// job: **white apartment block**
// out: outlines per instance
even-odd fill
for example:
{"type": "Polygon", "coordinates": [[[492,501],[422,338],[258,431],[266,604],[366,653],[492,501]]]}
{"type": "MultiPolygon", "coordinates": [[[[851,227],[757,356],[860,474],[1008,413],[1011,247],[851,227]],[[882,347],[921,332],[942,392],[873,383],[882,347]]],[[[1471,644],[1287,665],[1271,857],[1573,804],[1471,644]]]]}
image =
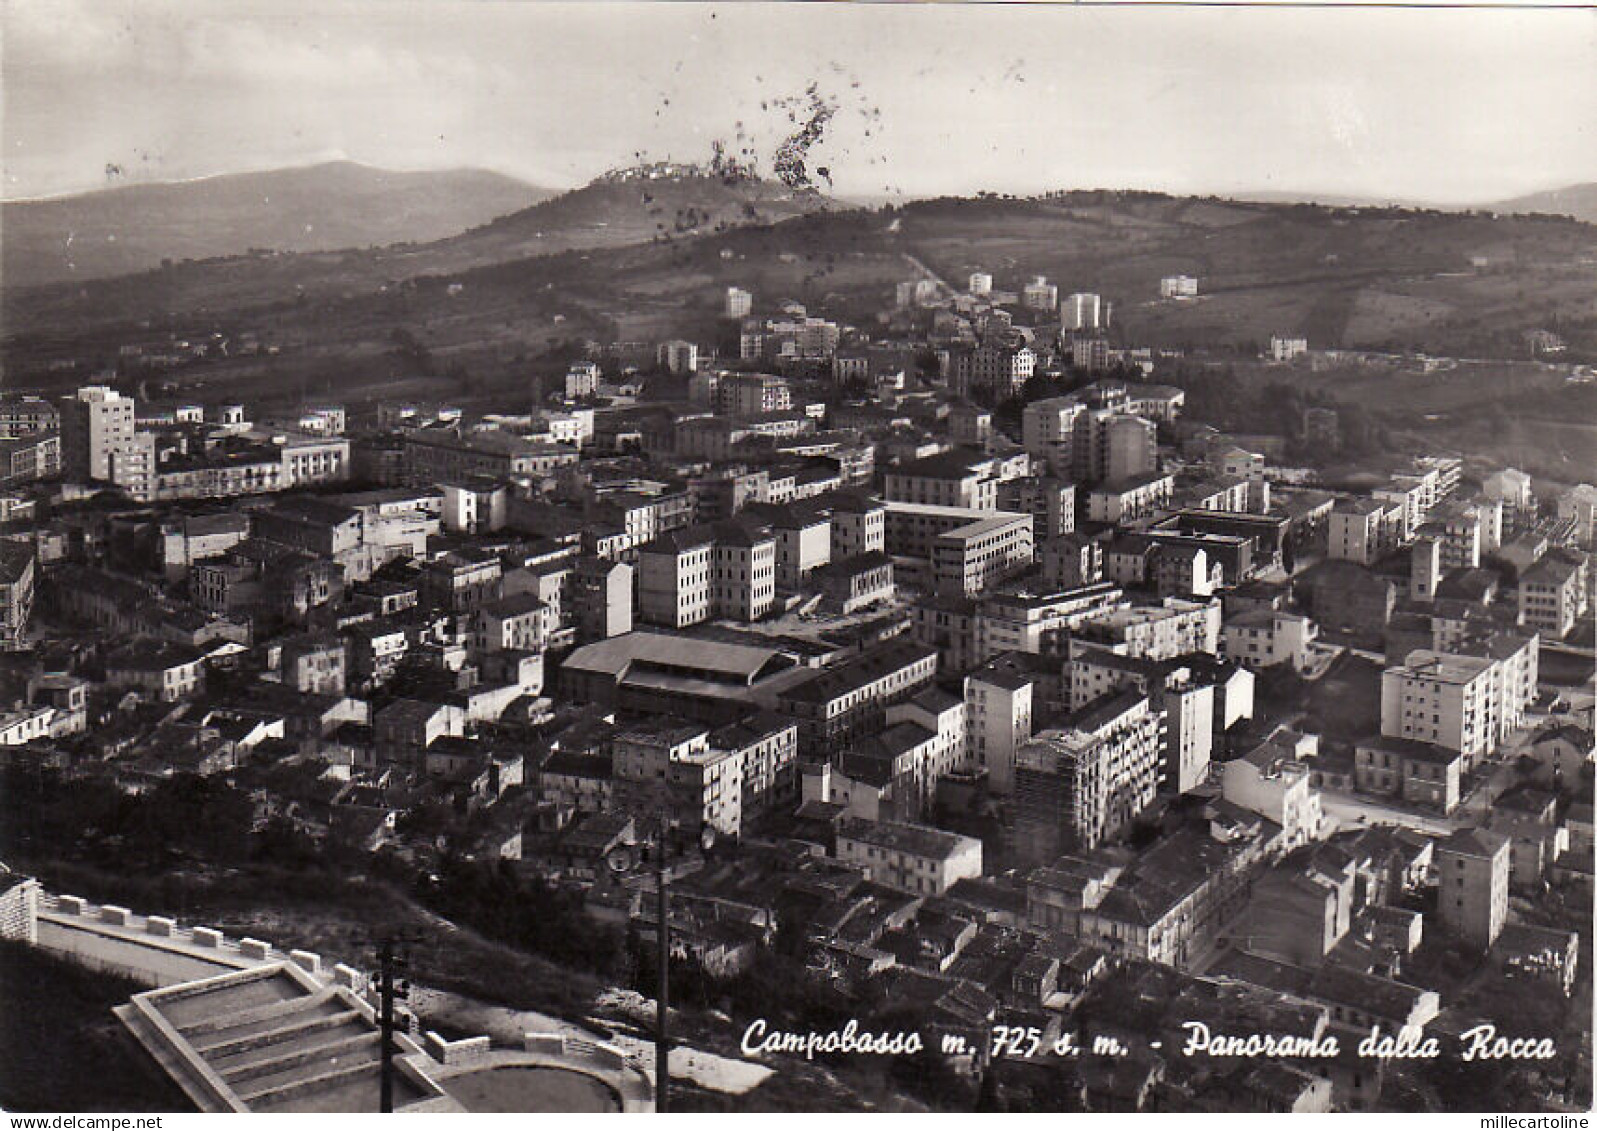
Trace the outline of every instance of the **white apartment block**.
{"type": "Polygon", "coordinates": [[[986,771],[989,791],[998,796],[1008,796],[1013,792],[1015,751],[1032,736],[1033,702],[1035,682],[1030,676],[1000,662],[989,665],[966,676],[963,684],[967,736],[965,764],[968,769],[986,771]]]}
{"type": "Polygon", "coordinates": [[[641,728],[617,734],[612,745],[613,772],[617,785],[617,800],[624,806],[643,813],[656,812],[663,799],[670,814],[692,835],[704,827],[729,836],[740,835],[742,823],[742,760],[737,752],[712,748],[709,731],[695,725],[673,728],[641,728]]]}
{"type": "Polygon", "coordinates": [[[1306,338],[1275,335],[1270,338],[1269,351],[1271,359],[1278,362],[1286,362],[1308,353],[1308,343],[1306,338]]]}
{"type": "Polygon", "coordinates": [[[1072,293],[1060,304],[1061,324],[1064,329],[1074,331],[1099,328],[1107,324],[1106,307],[1100,295],[1092,293],[1072,293]]]}
{"type": "Polygon", "coordinates": [[[888,502],[990,511],[997,508],[998,478],[994,475],[992,461],[984,457],[973,458],[953,452],[905,463],[889,471],[885,478],[884,497],[888,502]]]}
{"type": "Polygon", "coordinates": [[[1084,639],[1103,644],[1122,654],[1160,660],[1197,652],[1218,654],[1222,621],[1222,606],[1218,600],[1197,601],[1168,596],[1159,605],[1122,608],[1095,615],[1077,628],[1084,639]]]}
{"type": "Polygon", "coordinates": [[[734,287],[727,287],[724,304],[724,316],[729,319],[740,319],[748,316],[752,312],[753,296],[751,292],[734,287]]]}
{"type": "Polygon", "coordinates": [[[1049,283],[1044,276],[1036,276],[1025,285],[1022,291],[1022,303],[1026,308],[1037,311],[1052,312],[1058,307],[1058,285],[1049,283]]]}
{"type": "Polygon", "coordinates": [[[1170,474],[1149,473],[1117,481],[1104,483],[1089,490],[1086,497],[1086,511],[1089,521],[1117,525],[1146,517],[1169,507],[1174,491],[1174,479],[1170,474]]]}
{"type": "Polygon", "coordinates": [[[1125,692],[1071,716],[1063,728],[1046,730],[1021,746],[1015,756],[1015,835],[1041,849],[1045,859],[1067,848],[1091,850],[1120,833],[1155,800],[1164,760],[1164,719],[1141,693],[1125,692]]]}
{"type": "Polygon", "coordinates": [[[1071,397],[1054,397],[1033,402],[1025,407],[1022,418],[1022,441],[1024,449],[1037,460],[1045,463],[1055,475],[1068,476],[1073,473],[1075,462],[1074,456],[1077,422],[1087,410],[1084,404],[1071,397]]]}
{"type": "Polygon", "coordinates": [[[112,481],[110,460],[113,453],[127,448],[134,440],[136,421],[136,404],[134,400],[106,386],[90,386],[79,389],[73,397],[63,400],[60,407],[63,471],[68,477],[81,481],[112,481]]]}
{"type": "Polygon", "coordinates": [[[1328,556],[1368,566],[1388,550],[1394,548],[1402,539],[1403,508],[1375,499],[1341,500],[1332,508],[1328,523],[1328,556]]]}
{"type": "Polygon", "coordinates": [[[1463,754],[1467,772],[1494,749],[1499,736],[1498,716],[1499,696],[1497,665],[1491,659],[1418,650],[1409,654],[1405,664],[1385,669],[1382,680],[1381,723],[1384,736],[1428,742],[1463,754]]]}
{"type": "Polygon", "coordinates": [[[578,400],[596,395],[602,378],[600,367],[596,363],[588,362],[576,362],[570,366],[564,378],[564,391],[566,400],[578,400]]]}
{"type": "Polygon", "coordinates": [[[1308,668],[1319,633],[1315,622],[1301,615],[1262,607],[1225,619],[1222,630],[1222,654],[1226,658],[1255,669],[1287,664],[1301,672],[1308,668]]]}
{"type": "Polygon", "coordinates": [[[637,563],[639,619],[646,623],[682,628],[709,620],[711,615],[713,536],[707,528],[671,532],[640,548],[637,563]]]}
{"type": "Polygon", "coordinates": [[[1575,522],[1575,539],[1580,545],[1588,547],[1597,546],[1597,487],[1582,483],[1562,494],[1557,501],[1557,515],[1562,520],[1575,522]]]}
{"type": "Polygon", "coordinates": [[[755,533],[741,527],[716,530],[712,555],[711,588],[712,609],[715,615],[747,622],[756,620],[770,610],[775,601],[777,544],[769,533],[755,533]]]}
{"type": "Polygon", "coordinates": [[[1570,632],[1579,618],[1587,612],[1590,600],[1590,564],[1579,552],[1556,549],[1546,554],[1520,576],[1518,592],[1520,622],[1540,630],[1555,638],[1561,638],[1570,632]]]}

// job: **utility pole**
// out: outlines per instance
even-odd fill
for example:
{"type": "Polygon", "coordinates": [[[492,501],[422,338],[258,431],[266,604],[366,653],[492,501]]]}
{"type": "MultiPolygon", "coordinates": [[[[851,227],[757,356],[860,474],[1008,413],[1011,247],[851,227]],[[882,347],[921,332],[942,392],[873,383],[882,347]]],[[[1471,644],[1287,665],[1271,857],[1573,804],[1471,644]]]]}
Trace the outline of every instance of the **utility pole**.
{"type": "Polygon", "coordinates": [[[380,1048],[380,1113],[392,1113],[394,1109],[394,999],[407,997],[407,991],[396,983],[396,971],[405,965],[403,958],[397,957],[392,940],[385,938],[379,943],[380,1048]]]}
{"type": "Polygon", "coordinates": [[[658,973],[656,1052],[656,1112],[663,1113],[669,1111],[669,1047],[668,1026],[669,996],[669,911],[666,869],[666,842],[668,834],[663,822],[656,860],[658,927],[657,935],[658,973]]]}
{"type": "Polygon", "coordinates": [[[392,1075],[393,1067],[392,1046],[394,1017],[393,1012],[393,951],[391,942],[383,941],[379,956],[380,963],[379,988],[381,1009],[380,1016],[381,1039],[380,1100],[380,1112],[390,1114],[393,1110],[393,1086],[392,1075]]]}

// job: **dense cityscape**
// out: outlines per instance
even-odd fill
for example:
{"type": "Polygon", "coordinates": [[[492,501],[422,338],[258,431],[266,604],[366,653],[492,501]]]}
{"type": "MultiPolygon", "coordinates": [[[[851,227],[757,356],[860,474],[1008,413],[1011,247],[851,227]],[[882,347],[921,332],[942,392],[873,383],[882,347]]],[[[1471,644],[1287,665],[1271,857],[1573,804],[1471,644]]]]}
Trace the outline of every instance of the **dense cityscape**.
{"type": "MultiPolygon", "coordinates": [[[[791,302],[730,286],[714,341],[585,342],[558,375],[532,381],[533,409],[415,400],[187,403],[138,395],[191,358],[265,348],[253,337],[129,340],[93,382],[61,396],[0,399],[4,454],[5,821],[12,872],[6,932],[70,954],[131,929],[173,938],[184,899],[258,870],[261,900],[282,902],[278,937],[237,945],[321,968],[280,870],[321,868],[405,892],[404,901],[541,960],[506,1003],[591,1021],[567,995],[580,978],[620,980],[637,1001],[611,1022],[646,1039],[662,901],[679,1008],[732,1021],[684,1017],[685,1040],[732,1057],[745,1024],[810,1030],[832,1018],[968,1041],[969,1056],[926,1052],[870,1085],[925,1104],[1088,1109],[1417,1110],[1509,1093],[1517,1106],[1570,1111],[1590,1100],[1589,925],[1593,874],[1589,570],[1597,489],[1579,484],[1548,498],[1523,471],[1422,451],[1357,491],[1327,488],[1317,468],[1286,463],[1283,436],[1229,434],[1188,413],[1184,387],[1150,380],[1179,356],[1113,341],[1110,297],[976,271],[955,288],[927,272],[899,283],[869,327],[838,324],[791,302]],[[1471,1066],[1355,1053],[1362,1039],[1466,1041],[1478,1026],[1554,1039],[1551,1058],[1471,1066]],[[1183,1024],[1218,1032],[1340,1037],[1344,1055],[1322,1059],[1174,1056],[1183,1024]],[[1038,1058],[1039,1045],[1113,1037],[1125,1057],[1038,1058]],[[161,861],[119,889],[116,859],[161,861]]],[[[1286,425],[1298,449],[1341,447],[1338,409],[1314,405],[1286,425]]],[[[418,960],[411,977],[489,999],[507,988],[491,970],[435,972],[418,960]]],[[[1261,365],[1304,368],[1323,354],[1287,330],[1269,340],[1261,365]]],[[[236,1095],[269,1106],[306,1085],[292,1074],[236,1095]]],[[[375,943],[350,933],[347,983],[360,988],[375,943]]],[[[1202,279],[1170,276],[1156,301],[1196,302],[1202,279]]],[[[714,1068],[688,1079],[713,1096],[714,1068]]]]}
{"type": "Polygon", "coordinates": [[[1090,1120],[1240,1113],[1363,1113],[1578,1131],[1591,1117],[1597,693],[1597,100],[1590,9],[1512,4],[471,2],[38,0],[0,7],[0,695],[0,1113],[20,1128],[155,1131],[238,1112],[277,1118],[634,1113],[1065,1113],[1090,1120]]]}

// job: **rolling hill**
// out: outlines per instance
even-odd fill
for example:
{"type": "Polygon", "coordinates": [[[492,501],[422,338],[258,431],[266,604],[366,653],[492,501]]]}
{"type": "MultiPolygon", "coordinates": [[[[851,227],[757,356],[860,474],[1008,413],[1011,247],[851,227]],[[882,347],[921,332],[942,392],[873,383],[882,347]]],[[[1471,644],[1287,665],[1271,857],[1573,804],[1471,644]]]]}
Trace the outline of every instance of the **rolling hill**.
{"type": "Polygon", "coordinates": [[[7,287],[0,294],[9,330],[58,319],[140,318],[161,312],[224,309],[281,301],[344,296],[396,285],[406,279],[454,274],[499,263],[635,245],[663,245],[752,225],[766,225],[836,207],[827,197],[765,181],[698,175],[652,180],[601,179],[444,239],[285,254],[255,252],[172,264],[140,274],[30,287],[7,287]]]}
{"type": "Polygon", "coordinates": [[[1570,216],[1583,222],[1597,224],[1597,183],[1587,183],[1501,201],[1490,206],[1492,210],[1505,214],[1526,214],[1535,213],[1570,216]]]}
{"type": "Polygon", "coordinates": [[[251,249],[298,252],[443,239],[548,198],[551,192],[496,173],[470,169],[433,172],[395,172],[342,161],[300,168],[220,176],[185,182],[134,185],[67,197],[0,205],[0,271],[7,288],[124,275],[160,267],[163,260],[205,259],[242,254],[251,249]]]}
{"type": "Polygon", "coordinates": [[[1045,199],[949,199],[914,202],[892,210],[844,209],[767,185],[684,178],[672,183],[598,183],[442,241],[369,250],[244,257],[184,264],[138,276],[4,293],[6,372],[21,385],[55,386],[115,361],[123,343],[250,331],[284,348],[275,359],[217,358],[184,367],[174,380],[216,391],[243,381],[256,390],[291,375],[332,396],[369,395],[389,381],[464,373],[477,388],[527,382],[528,366],[558,342],[579,339],[646,341],[682,336],[710,343],[725,335],[719,300],[729,284],[752,289],[761,313],[793,298],[818,314],[865,326],[892,303],[893,285],[926,267],[956,284],[979,268],[1008,290],[1041,273],[1068,291],[1095,290],[1114,302],[1116,337],[1138,345],[1252,350],[1273,333],[1302,333],[1316,346],[1425,352],[1464,357],[1524,358],[1526,330],[1557,325],[1573,357],[1597,356],[1597,227],[1559,218],[1333,208],[1112,192],[1058,194],[1045,199]],[[1160,300],[1159,279],[1176,272],[1198,276],[1201,294],[1192,301],[1160,300]],[[395,353],[398,339],[425,346],[427,367],[395,353]]]}

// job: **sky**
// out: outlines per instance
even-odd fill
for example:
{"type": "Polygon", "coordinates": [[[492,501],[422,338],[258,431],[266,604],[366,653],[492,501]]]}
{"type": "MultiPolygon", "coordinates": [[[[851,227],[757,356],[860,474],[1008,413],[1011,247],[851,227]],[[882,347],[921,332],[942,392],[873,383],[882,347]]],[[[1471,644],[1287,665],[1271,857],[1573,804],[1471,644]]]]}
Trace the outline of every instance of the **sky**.
{"type": "Polygon", "coordinates": [[[4,99],[0,192],[9,200],[346,158],[391,169],[486,167],[550,188],[574,187],[607,170],[646,159],[704,160],[714,138],[767,156],[793,127],[784,109],[813,88],[837,109],[813,155],[841,196],[930,195],[1104,187],[1191,193],[1302,192],[1452,203],[1482,202],[1597,179],[1597,10],[1137,7],[1030,4],[760,4],[230,0],[0,0],[0,95],[4,99]]]}

